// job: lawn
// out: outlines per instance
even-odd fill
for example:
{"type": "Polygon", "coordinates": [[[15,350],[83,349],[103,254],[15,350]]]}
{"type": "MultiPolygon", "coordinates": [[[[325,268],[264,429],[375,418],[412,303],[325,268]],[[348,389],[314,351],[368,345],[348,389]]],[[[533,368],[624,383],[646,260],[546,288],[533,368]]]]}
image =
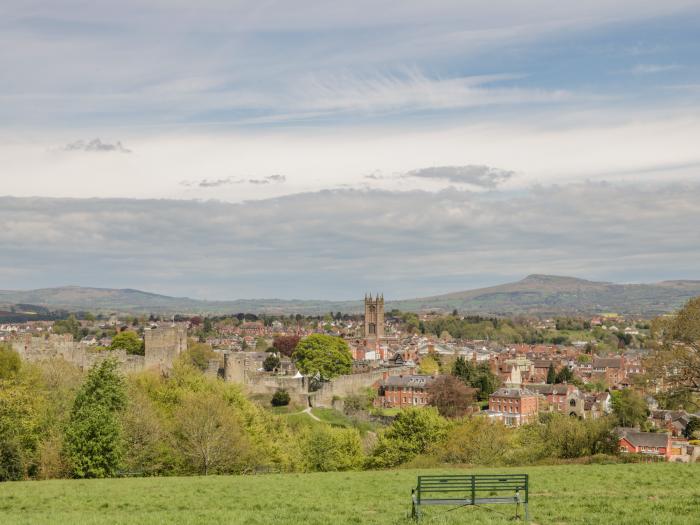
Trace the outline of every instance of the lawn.
{"type": "MultiPolygon", "coordinates": [[[[354,524],[407,524],[411,489],[418,473],[459,472],[448,468],[437,471],[396,470],[392,471],[269,475],[228,477],[142,478],[99,480],[62,480],[0,484],[0,524],[197,524],[201,523],[266,525],[275,524],[335,525],[354,524]]],[[[535,524],[687,524],[700,522],[700,465],[662,464],[636,465],[577,465],[500,469],[505,472],[528,472],[531,476],[531,519],[535,524]]],[[[449,513],[445,507],[426,508],[423,524],[464,524],[512,524],[513,507],[501,505],[486,509],[464,508],[449,513]]]]}

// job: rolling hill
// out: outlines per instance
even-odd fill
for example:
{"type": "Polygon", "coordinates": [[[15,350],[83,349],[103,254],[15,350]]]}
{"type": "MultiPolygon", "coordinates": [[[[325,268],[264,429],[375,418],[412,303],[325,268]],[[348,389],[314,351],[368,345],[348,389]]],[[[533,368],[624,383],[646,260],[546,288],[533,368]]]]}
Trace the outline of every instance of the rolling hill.
{"type": "MultiPolygon", "coordinates": [[[[700,280],[665,281],[649,284],[621,284],[591,281],[570,277],[543,275],[531,275],[519,281],[490,287],[409,300],[387,301],[387,311],[396,308],[407,311],[450,311],[456,309],[463,313],[487,315],[512,315],[516,314],[539,315],[590,314],[613,312],[629,315],[652,316],[674,311],[690,298],[700,295],[700,280]]],[[[132,289],[113,289],[70,286],[21,291],[0,290],[0,306],[8,307],[19,304],[74,311],[151,313],[172,314],[228,314],[242,312],[280,314],[285,313],[318,314],[330,311],[359,312],[362,308],[362,301],[336,301],[257,299],[242,299],[227,301],[210,301],[161,295],[132,289]]]]}

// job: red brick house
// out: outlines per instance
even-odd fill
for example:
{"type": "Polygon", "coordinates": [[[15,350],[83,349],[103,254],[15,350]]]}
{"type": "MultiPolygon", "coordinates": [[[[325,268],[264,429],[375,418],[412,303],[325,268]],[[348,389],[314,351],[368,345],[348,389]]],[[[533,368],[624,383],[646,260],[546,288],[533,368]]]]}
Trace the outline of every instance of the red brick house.
{"type": "Polygon", "coordinates": [[[667,433],[660,433],[644,432],[633,430],[623,430],[619,439],[619,443],[620,451],[624,453],[635,453],[663,457],[667,459],[671,457],[671,435],[667,433]]]}
{"type": "Polygon", "coordinates": [[[508,426],[512,426],[517,427],[537,420],[539,407],[539,395],[525,388],[517,386],[502,387],[489,396],[489,408],[488,412],[489,417],[502,421],[508,426]]]}
{"type": "Polygon", "coordinates": [[[425,375],[400,375],[398,376],[390,376],[382,380],[378,386],[378,395],[374,402],[375,406],[387,408],[400,408],[410,406],[427,406],[429,402],[429,398],[428,389],[435,379],[435,376],[425,375]]]}

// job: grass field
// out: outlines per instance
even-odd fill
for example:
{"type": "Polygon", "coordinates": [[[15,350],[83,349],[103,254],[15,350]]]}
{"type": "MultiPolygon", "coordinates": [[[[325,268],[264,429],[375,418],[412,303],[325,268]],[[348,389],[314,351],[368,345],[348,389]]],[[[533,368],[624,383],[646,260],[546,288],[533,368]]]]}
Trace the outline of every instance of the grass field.
{"type": "MultiPolygon", "coordinates": [[[[352,524],[407,524],[411,489],[418,473],[458,472],[443,468],[439,471],[396,470],[392,471],[243,476],[233,477],[145,478],[97,480],[62,480],[0,484],[0,524],[197,524],[201,523],[266,525],[273,524],[337,525],[352,524]]],[[[575,465],[502,469],[497,471],[526,472],[531,475],[531,522],[537,524],[700,524],[700,465],[662,464],[637,465],[575,465]]],[[[512,524],[513,506],[490,506],[491,511],[477,508],[464,508],[448,513],[444,507],[427,508],[422,524],[512,524]]],[[[468,472],[490,472],[486,468],[468,472]]]]}

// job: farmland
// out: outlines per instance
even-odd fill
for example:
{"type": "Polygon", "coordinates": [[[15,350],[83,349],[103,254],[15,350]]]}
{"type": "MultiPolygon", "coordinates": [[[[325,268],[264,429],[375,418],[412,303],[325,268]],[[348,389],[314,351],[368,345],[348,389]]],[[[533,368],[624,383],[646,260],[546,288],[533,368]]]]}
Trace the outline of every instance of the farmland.
{"type": "MultiPolygon", "coordinates": [[[[230,476],[33,481],[0,484],[0,521],[3,525],[44,523],[77,524],[146,524],[165,523],[182,524],[211,523],[308,525],[383,524],[409,524],[410,491],[419,473],[464,472],[455,469],[407,470],[386,471],[230,476]]],[[[700,477],[700,467],[696,465],[664,464],[572,465],[498,469],[498,472],[525,472],[531,475],[531,523],[544,524],[685,524],[696,522],[700,499],[697,488],[700,477]]],[[[487,509],[465,508],[450,512],[445,508],[426,508],[424,523],[445,525],[465,522],[487,524],[512,523],[513,507],[502,505],[487,509]]],[[[470,469],[469,472],[496,472],[488,469],[470,469]]]]}

